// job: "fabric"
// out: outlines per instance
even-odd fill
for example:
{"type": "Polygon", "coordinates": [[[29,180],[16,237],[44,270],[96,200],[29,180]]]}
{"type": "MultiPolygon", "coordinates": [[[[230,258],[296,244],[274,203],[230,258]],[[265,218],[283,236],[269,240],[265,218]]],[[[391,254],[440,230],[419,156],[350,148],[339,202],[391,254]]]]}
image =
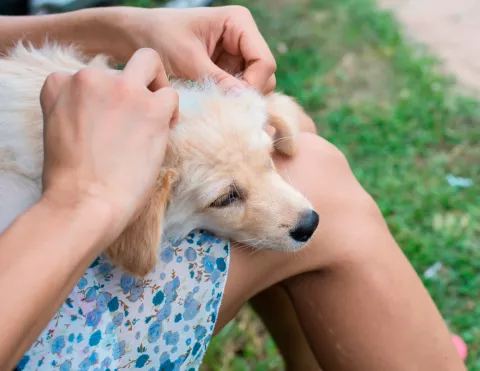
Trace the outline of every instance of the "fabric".
{"type": "Polygon", "coordinates": [[[18,370],[96,371],[135,369],[171,371],[194,371],[198,369],[212,335],[226,282],[229,264],[229,243],[200,231],[193,233],[176,245],[165,246],[160,249],[160,258],[155,270],[143,279],[137,280],[113,265],[104,257],[97,258],[77,284],[63,305],[17,366],[18,370]]]}

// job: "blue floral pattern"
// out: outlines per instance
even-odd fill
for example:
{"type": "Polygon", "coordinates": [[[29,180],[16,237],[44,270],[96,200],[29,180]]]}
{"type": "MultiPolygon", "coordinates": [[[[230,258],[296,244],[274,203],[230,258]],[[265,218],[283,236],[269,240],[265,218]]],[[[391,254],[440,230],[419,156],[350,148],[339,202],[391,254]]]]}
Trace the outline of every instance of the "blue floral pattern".
{"type": "Polygon", "coordinates": [[[213,332],[228,273],[229,259],[229,243],[200,231],[191,233],[184,241],[160,248],[160,259],[154,271],[140,280],[125,273],[102,256],[94,261],[46,328],[17,365],[17,370],[108,371],[138,368],[148,371],[158,370],[167,371],[193,371],[198,370],[213,332]]]}

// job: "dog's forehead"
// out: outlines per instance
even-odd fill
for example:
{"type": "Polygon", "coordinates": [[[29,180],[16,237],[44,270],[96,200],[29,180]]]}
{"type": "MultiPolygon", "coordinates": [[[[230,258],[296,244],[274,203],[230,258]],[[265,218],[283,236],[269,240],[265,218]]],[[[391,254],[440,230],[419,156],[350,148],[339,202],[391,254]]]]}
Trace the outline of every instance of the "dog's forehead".
{"type": "Polygon", "coordinates": [[[257,162],[266,162],[272,146],[272,140],[265,130],[268,116],[267,103],[263,96],[253,90],[247,89],[233,93],[225,93],[215,85],[204,88],[179,89],[180,103],[180,118],[179,123],[172,134],[173,140],[193,156],[206,158],[210,161],[222,161],[227,160],[238,161],[243,160],[253,164],[257,162]]]}
{"type": "Polygon", "coordinates": [[[252,89],[248,89],[236,90],[232,92],[226,92],[213,83],[205,83],[201,85],[195,85],[178,89],[180,115],[189,120],[196,118],[198,119],[209,120],[211,125],[220,125],[243,121],[243,125],[239,128],[259,129],[266,123],[267,115],[267,103],[265,98],[259,93],[252,89]]]}

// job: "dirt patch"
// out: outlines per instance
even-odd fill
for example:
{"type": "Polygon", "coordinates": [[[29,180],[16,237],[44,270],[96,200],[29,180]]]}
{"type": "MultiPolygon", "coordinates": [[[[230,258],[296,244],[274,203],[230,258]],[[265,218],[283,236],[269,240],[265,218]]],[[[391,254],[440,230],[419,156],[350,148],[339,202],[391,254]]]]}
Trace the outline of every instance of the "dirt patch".
{"type": "Polygon", "coordinates": [[[430,51],[442,59],[446,72],[455,75],[458,81],[476,95],[480,97],[480,0],[378,0],[379,4],[384,8],[392,10],[396,17],[403,25],[407,34],[414,40],[427,46],[430,51]]]}
{"type": "Polygon", "coordinates": [[[389,83],[392,79],[391,72],[388,65],[377,55],[371,49],[364,49],[358,53],[349,52],[345,53],[337,65],[326,75],[322,76],[322,80],[317,84],[325,84],[336,89],[334,94],[327,98],[329,110],[333,107],[342,105],[346,101],[354,105],[359,105],[366,101],[378,100],[381,96],[380,106],[387,102],[391,96],[390,85],[389,83]]]}

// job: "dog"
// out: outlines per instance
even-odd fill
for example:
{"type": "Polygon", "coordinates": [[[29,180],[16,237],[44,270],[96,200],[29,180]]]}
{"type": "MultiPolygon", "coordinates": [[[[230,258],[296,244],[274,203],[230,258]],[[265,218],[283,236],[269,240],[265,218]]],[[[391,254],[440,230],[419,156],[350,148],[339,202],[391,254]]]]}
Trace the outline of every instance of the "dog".
{"type": "MultiPolygon", "coordinates": [[[[303,109],[290,97],[277,92],[264,96],[253,89],[247,88],[226,93],[212,81],[206,79],[200,83],[173,81],[173,86],[179,94],[179,121],[170,134],[163,167],[151,197],[139,215],[106,250],[107,257],[127,271],[137,276],[143,276],[156,266],[159,247],[163,244],[176,244],[194,230],[204,229],[218,236],[258,248],[286,251],[297,251],[305,246],[317,228],[320,218],[308,200],[277,174],[271,155],[275,150],[286,156],[294,156],[296,149],[296,138],[303,109]],[[269,126],[275,128],[274,136],[266,132],[269,126]]],[[[61,71],[74,73],[88,66],[111,69],[107,57],[100,55],[89,59],[71,47],[47,44],[40,48],[19,44],[0,60],[0,232],[41,197],[43,160],[43,120],[39,97],[44,82],[49,74],[61,71]]]]}

